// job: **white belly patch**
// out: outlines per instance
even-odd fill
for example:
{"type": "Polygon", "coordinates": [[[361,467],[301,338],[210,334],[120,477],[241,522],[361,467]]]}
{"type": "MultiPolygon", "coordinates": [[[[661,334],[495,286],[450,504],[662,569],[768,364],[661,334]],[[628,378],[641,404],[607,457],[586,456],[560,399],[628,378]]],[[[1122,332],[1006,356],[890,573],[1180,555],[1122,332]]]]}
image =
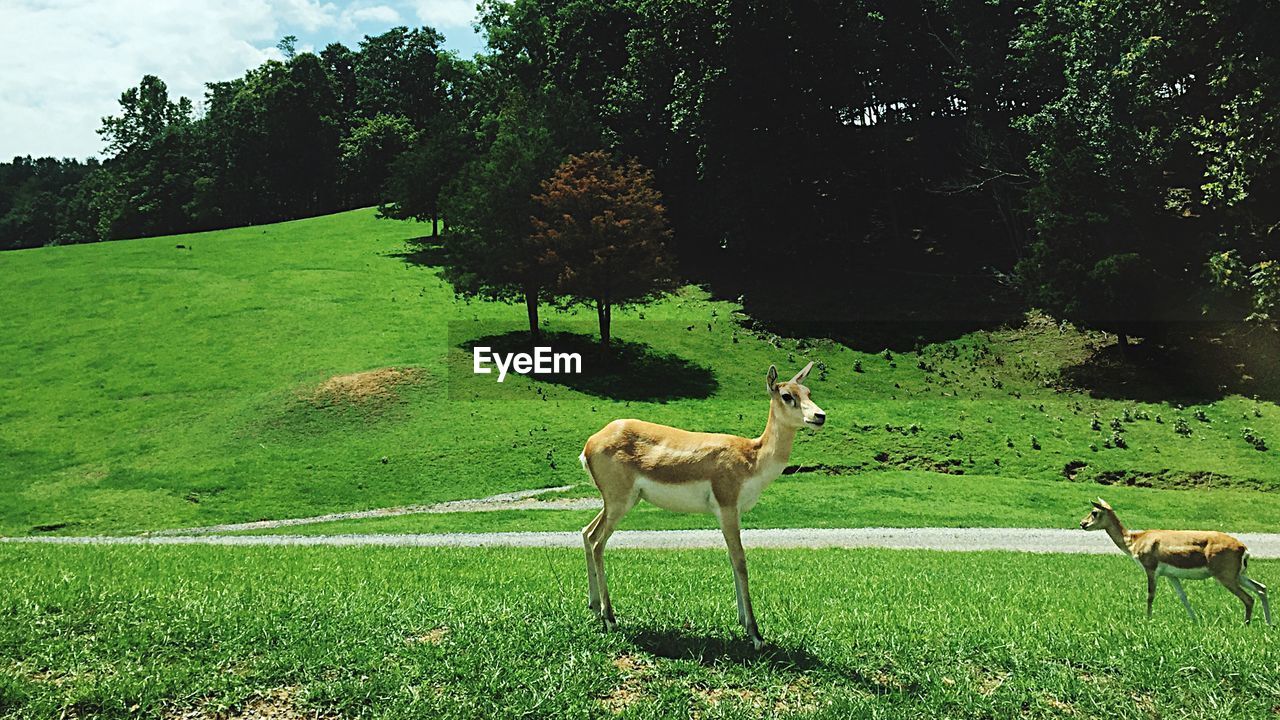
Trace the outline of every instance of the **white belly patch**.
{"type": "Polygon", "coordinates": [[[1168,576],[1180,579],[1199,580],[1211,577],[1210,571],[1206,568],[1180,568],[1164,563],[1160,563],[1157,568],[1157,574],[1163,576],[1168,576]]]}
{"type": "Polygon", "coordinates": [[[660,483],[641,476],[635,481],[639,497],[658,507],[674,512],[689,513],[709,513],[714,511],[716,505],[710,481],[703,481],[674,484],[660,483]]]}

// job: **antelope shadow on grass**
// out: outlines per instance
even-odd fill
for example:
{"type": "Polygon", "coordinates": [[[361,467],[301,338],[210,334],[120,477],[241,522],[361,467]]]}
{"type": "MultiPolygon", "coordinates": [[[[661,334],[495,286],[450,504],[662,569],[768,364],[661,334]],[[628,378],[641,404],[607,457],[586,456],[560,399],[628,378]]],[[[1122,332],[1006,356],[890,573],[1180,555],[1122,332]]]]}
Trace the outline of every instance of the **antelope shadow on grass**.
{"type": "Polygon", "coordinates": [[[778,645],[768,641],[759,652],[754,649],[750,640],[744,636],[729,638],[695,630],[649,627],[623,627],[622,631],[625,637],[638,648],[651,655],[674,660],[691,660],[705,666],[727,661],[737,664],[767,663],[782,669],[808,671],[824,665],[820,659],[803,647],[790,645],[778,645]]]}
{"type": "Polygon", "coordinates": [[[750,641],[744,636],[727,638],[693,630],[645,627],[627,628],[622,630],[625,637],[639,649],[653,656],[671,660],[693,661],[707,667],[726,662],[738,665],[766,664],[781,672],[804,673],[816,671],[821,675],[839,678],[840,685],[858,687],[868,694],[879,696],[888,696],[896,694],[915,695],[920,692],[919,684],[910,679],[900,680],[887,673],[825,661],[804,647],[793,644],[780,645],[767,640],[765,646],[759,651],[754,650],[750,641]]]}
{"type": "MultiPolygon", "coordinates": [[[[531,342],[528,332],[521,330],[466,340],[457,346],[466,351],[469,363],[474,347],[488,347],[495,353],[529,353],[533,346],[549,346],[557,353],[579,353],[582,358],[582,374],[529,374],[529,378],[566,387],[588,394],[613,400],[659,402],[682,399],[704,399],[716,392],[718,383],[710,369],[678,356],[659,352],[645,344],[614,339],[609,347],[601,347],[595,337],[574,333],[543,333],[538,342],[531,342]]],[[[463,375],[471,373],[471,368],[466,368],[463,375]]]]}

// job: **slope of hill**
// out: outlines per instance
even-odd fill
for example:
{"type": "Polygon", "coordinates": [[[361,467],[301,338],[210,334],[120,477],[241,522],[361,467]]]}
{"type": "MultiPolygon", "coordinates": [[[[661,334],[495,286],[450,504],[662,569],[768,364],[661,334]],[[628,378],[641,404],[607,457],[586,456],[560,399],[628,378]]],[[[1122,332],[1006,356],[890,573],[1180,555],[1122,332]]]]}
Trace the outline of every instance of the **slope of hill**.
{"type": "Polygon", "coordinates": [[[405,256],[423,226],[376,219],[371,209],[287,223],[217,232],[0,254],[6,308],[0,326],[0,534],[130,532],[476,497],[507,490],[570,484],[589,494],[576,458],[584,438],[613,417],[633,416],[705,430],[757,434],[764,423],[763,374],[772,361],[788,374],[810,359],[824,363],[809,383],[831,418],[828,429],[798,442],[789,490],[760,505],[770,525],[807,525],[804,507],[823,508],[822,525],[839,524],[843,506],[853,524],[865,524],[869,507],[885,506],[884,524],[1021,524],[1058,516],[1066,526],[1082,508],[1061,491],[1061,482],[1079,482],[1080,502],[1104,489],[1155,508],[1141,521],[1266,530],[1280,520],[1280,464],[1242,439],[1244,427],[1280,446],[1280,412],[1273,403],[1228,395],[1193,407],[1097,397],[1061,388],[1062,367],[1084,364],[1106,341],[1034,317],[1022,328],[976,333],[906,354],[864,354],[827,342],[789,339],[748,331],[738,308],[692,287],[653,307],[619,312],[615,324],[623,358],[603,371],[589,349],[590,313],[546,312],[552,344],[585,350],[589,375],[553,382],[471,375],[469,341],[511,346],[522,341],[522,308],[456,298],[434,269],[405,256]],[[1044,488],[1047,506],[1029,492],[995,492],[1004,477],[1044,488]],[[893,482],[857,480],[890,471],[893,482]]]}

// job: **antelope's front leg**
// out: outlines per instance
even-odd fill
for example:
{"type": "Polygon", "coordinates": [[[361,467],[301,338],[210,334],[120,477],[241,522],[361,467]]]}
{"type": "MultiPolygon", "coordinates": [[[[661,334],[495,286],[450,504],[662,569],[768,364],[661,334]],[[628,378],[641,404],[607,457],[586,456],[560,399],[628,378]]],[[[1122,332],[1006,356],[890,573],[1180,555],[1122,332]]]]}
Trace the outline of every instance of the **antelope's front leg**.
{"type": "Polygon", "coordinates": [[[739,613],[739,620],[756,650],[760,649],[764,642],[754,617],[750,595],[745,554],[740,535],[740,514],[736,507],[721,507],[719,514],[720,524],[734,573],[735,589],[739,613]]]}
{"type": "Polygon", "coordinates": [[[1153,603],[1157,585],[1157,577],[1155,569],[1147,568],[1147,592],[1146,615],[1147,619],[1151,619],[1152,613],[1153,603]]]}
{"type": "Polygon", "coordinates": [[[1182,587],[1179,579],[1173,576],[1168,576],[1167,578],[1181,601],[1190,619],[1194,621],[1197,617],[1182,587]]]}

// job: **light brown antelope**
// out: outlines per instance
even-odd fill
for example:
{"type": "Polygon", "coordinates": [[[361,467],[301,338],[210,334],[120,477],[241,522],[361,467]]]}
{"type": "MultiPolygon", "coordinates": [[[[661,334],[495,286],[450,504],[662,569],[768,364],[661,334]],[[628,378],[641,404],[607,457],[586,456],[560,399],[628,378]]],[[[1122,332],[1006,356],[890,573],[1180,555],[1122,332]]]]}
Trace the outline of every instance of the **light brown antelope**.
{"type": "Polygon", "coordinates": [[[668,511],[713,514],[717,517],[726,543],[734,575],[739,621],[758,650],[764,643],[753,614],[745,556],[740,536],[740,516],[752,508],[766,487],[779,476],[787,464],[797,431],[804,426],[819,428],[825,423],[825,413],[811,400],[810,391],[803,383],[813,366],[812,361],[791,380],[779,383],[777,368],[770,365],[765,382],[770,398],[769,416],[762,436],[754,438],[689,431],[632,419],[615,420],[587,440],[580,460],[602,495],[605,507],[582,531],[588,575],[589,606],[611,631],[617,626],[607,586],[603,557],[606,542],[624,517],[641,498],[668,511]]]}
{"type": "Polygon", "coordinates": [[[1272,624],[1266,587],[1247,576],[1248,552],[1245,545],[1232,536],[1217,531],[1177,531],[1165,530],[1127,531],[1109,504],[1100,498],[1092,503],[1094,509],[1079,522],[1083,530],[1104,530],[1119,548],[1134,559],[1145,570],[1147,577],[1147,615],[1150,619],[1158,576],[1167,578],[1193,621],[1197,617],[1181,585],[1181,579],[1200,580],[1214,578],[1239,598],[1244,605],[1246,625],[1251,621],[1254,599],[1245,589],[1256,594],[1262,603],[1266,622],[1272,624]]]}

